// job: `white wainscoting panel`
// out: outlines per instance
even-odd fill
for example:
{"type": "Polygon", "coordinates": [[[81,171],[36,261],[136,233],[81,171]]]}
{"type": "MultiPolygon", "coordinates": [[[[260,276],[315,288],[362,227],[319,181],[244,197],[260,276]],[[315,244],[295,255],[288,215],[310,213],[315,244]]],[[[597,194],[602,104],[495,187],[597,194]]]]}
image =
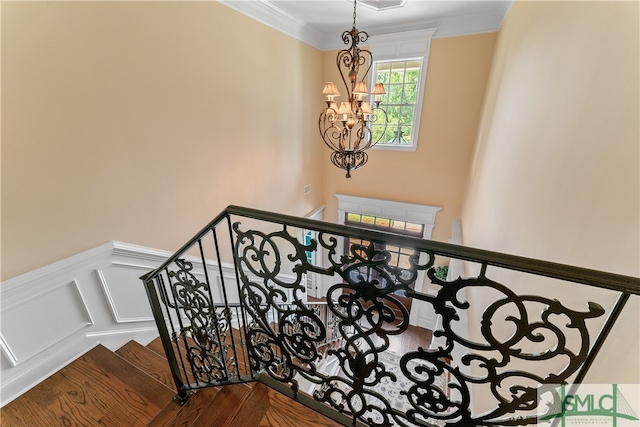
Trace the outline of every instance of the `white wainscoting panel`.
{"type": "Polygon", "coordinates": [[[145,345],[158,335],[144,287],[139,277],[157,267],[170,256],[169,252],[117,242],[110,242],[103,245],[17,277],[2,282],[0,286],[1,300],[0,362],[1,367],[0,406],[5,405],[64,366],[100,343],[113,350],[133,339],[145,345]]]}
{"type": "Polygon", "coordinates": [[[14,302],[11,306],[3,306],[2,315],[3,328],[2,333],[3,350],[7,350],[5,355],[14,367],[19,365],[93,323],[89,310],[74,279],[70,282],[60,284],[37,294],[32,295],[18,303],[14,302]],[[43,301],[46,301],[47,307],[43,309],[43,301]]]}
{"type": "Polygon", "coordinates": [[[139,304],[140,301],[146,300],[146,294],[143,286],[131,286],[129,279],[132,274],[140,276],[154,269],[153,266],[118,262],[113,262],[108,268],[95,270],[97,277],[103,291],[113,317],[114,322],[119,323],[128,323],[149,321],[153,320],[152,312],[149,304],[139,304]]]}

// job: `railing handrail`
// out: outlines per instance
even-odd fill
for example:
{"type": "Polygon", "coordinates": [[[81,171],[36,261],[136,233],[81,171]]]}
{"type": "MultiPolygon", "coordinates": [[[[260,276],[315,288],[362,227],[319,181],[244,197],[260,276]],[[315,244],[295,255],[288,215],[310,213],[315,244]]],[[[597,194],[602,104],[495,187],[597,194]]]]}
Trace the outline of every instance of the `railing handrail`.
{"type": "Polygon", "coordinates": [[[392,419],[415,419],[412,410],[428,421],[432,413],[444,420],[459,420],[464,425],[494,425],[503,418],[508,425],[532,424],[532,414],[512,416],[534,402],[528,381],[551,385],[571,379],[580,384],[598,355],[631,294],[640,294],[639,278],[395,234],[230,205],[155,270],[142,277],[178,392],[176,402],[185,403],[192,389],[256,380],[265,371],[273,381],[286,383],[297,398],[299,386],[295,374],[314,385],[313,401],[327,412],[348,414],[354,426],[369,412],[361,412],[358,405],[388,421],[392,419]],[[444,336],[447,342],[426,348],[408,349],[401,358],[388,362],[402,371],[413,391],[396,407],[374,387],[393,372],[377,357],[390,348],[389,336],[406,332],[411,314],[406,305],[392,296],[401,291],[407,296],[431,305],[440,322],[432,336],[444,336]],[[560,301],[526,290],[524,295],[486,276],[487,266],[532,274],[619,292],[615,306],[606,309],[590,300],[585,311],[573,311],[560,301]],[[472,305],[459,298],[461,290],[473,287],[498,297],[480,313],[472,313],[482,324],[480,339],[471,339],[460,319],[472,305]],[[436,255],[479,264],[480,275],[448,283],[433,274],[436,255]],[[309,285],[304,274],[326,275],[334,283],[324,294],[325,302],[307,302],[302,295],[309,285]],[[485,385],[497,402],[494,409],[482,415],[472,412],[471,387],[475,383],[485,385]],[[406,271],[391,265],[384,243],[410,248],[421,254],[406,271]],[[408,284],[426,269],[430,280],[442,288],[433,295],[413,291],[408,284]],[[439,392],[447,404],[434,413],[418,399],[431,389],[439,392]],[[315,363],[325,356],[335,356],[343,375],[338,378],[315,363]],[[562,360],[565,366],[558,370],[542,365],[526,371],[519,370],[520,362],[562,360]],[[467,361],[482,361],[487,373],[481,378],[459,368],[467,361]],[[340,240],[352,238],[364,241],[351,256],[342,254],[340,240]],[[508,376],[512,388],[524,391],[508,400],[499,392],[508,376]],[[589,320],[606,315],[604,323],[592,342],[589,320]],[[499,341],[504,327],[493,330],[494,320],[508,323],[509,341],[499,341]],[[222,267],[229,256],[233,257],[233,278],[222,267]],[[317,244],[303,239],[303,230],[313,230],[317,244]],[[446,388],[457,391],[458,398],[442,394],[446,388]],[[323,249],[321,255],[309,261],[309,254],[323,249]],[[220,249],[219,233],[228,247],[220,249]],[[414,409],[405,411],[406,402],[414,409]],[[370,402],[368,396],[383,403],[370,402]]]}
{"type": "Polygon", "coordinates": [[[244,207],[230,205],[159,267],[141,278],[154,277],[221,221],[231,215],[235,215],[253,219],[342,236],[348,236],[371,241],[382,241],[439,255],[482,264],[483,265],[509,269],[583,284],[595,287],[640,295],[640,278],[530,258],[463,246],[380,231],[369,230],[352,226],[338,224],[244,207]]]}
{"type": "Polygon", "coordinates": [[[204,227],[193,237],[158,267],[152,271],[140,277],[141,281],[146,281],[150,278],[156,276],[170,264],[178,258],[198,240],[204,236],[222,220],[228,217],[229,213],[228,214],[229,206],[221,212],[211,221],[204,227]]]}

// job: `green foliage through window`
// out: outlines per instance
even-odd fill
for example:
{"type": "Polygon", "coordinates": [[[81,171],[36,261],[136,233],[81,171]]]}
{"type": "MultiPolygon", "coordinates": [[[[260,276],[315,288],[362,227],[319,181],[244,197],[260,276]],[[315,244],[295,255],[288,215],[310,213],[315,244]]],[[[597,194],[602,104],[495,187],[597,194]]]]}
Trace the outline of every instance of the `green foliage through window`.
{"type": "Polygon", "coordinates": [[[387,62],[377,62],[376,82],[385,84],[386,93],[381,99],[381,106],[387,113],[387,128],[384,132],[384,124],[374,122],[372,126],[373,140],[382,145],[392,145],[407,146],[412,145],[412,134],[416,117],[416,103],[419,97],[418,92],[422,59],[387,62]]]}

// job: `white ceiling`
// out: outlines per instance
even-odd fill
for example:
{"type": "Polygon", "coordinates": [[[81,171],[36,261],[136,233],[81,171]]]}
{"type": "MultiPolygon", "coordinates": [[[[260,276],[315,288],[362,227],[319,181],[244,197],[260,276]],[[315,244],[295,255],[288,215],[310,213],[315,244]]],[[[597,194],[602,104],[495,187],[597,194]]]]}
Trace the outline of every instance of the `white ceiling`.
{"type": "MultiPolygon", "coordinates": [[[[384,5],[402,3],[402,5],[379,10],[358,0],[356,25],[358,29],[367,32],[370,36],[395,32],[431,28],[437,28],[434,38],[448,37],[497,31],[514,0],[466,0],[366,0],[366,3],[384,5]]],[[[344,47],[341,37],[343,31],[351,29],[353,21],[353,0],[218,0],[222,3],[242,13],[322,50],[339,49],[344,47]]]]}

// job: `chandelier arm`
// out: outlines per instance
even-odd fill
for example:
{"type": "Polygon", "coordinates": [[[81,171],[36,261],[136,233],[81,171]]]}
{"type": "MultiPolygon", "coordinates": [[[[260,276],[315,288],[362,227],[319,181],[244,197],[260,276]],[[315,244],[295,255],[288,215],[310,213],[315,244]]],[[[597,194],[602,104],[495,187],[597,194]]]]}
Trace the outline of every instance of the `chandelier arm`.
{"type": "MultiPolygon", "coordinates": [[[[385,134],[386,130],[388,126],[388,119],[387,112],[381,108],[375,107],[372,109],[372,113],[371,124],[376,123],[379,119],[379,115],[384,117],[382,124],[384,126],[381,133],[377,140],[373,141],[372,146],[377,144],[382,139],[385,134]]],[[[373,133],[370,134],[373,135],[373,133]]]]}
{"type": "Polygon", "coordinates": [[[348,79],[348,72],[350,71],[354,59],[350,50],[346,49],[342,49],[338,54],[336,58],[336,64],[337,66],[344,84],[347,90],[347,99],[351,101],[351,96],[354,86],[351,82],[347,83],[348,79]],[[345,67],[348,70],[345,75],[345,67]]]}
{"type": "Polygon", "coordinates": [[[354,151],[363,152],[370,148],[372,146],[371,142],[372,136],[371,129],[367,126],[366,122],[363,122],[360,128],[356,132],[358,140],[358,143],[356,147],[354,147],[354,151]],[[365,143],[361,145],[362,141],[365,143]]]}
{"type": "Polygon", "coordinates": [[[360,51],[360,57],[364,59],[360,65],[365,65],[363,64],[367,63],[365,56],[368,56],[368,65],[366,70],[363,76],[362,80],[365,81],[372,67],[373,61],[373,56],[371,52],[367,50],[364,50],[360,51]]]}
{"type": "Polygon", "coordinates": [[[319,130],[324,143],[333,151],[342,151],[343,149],[340,144],[343,134],[343,130],[337,126],[336,126],[334,122],[330,120],[326,117],[326,112],[322,112],[319,118],[319,130]],[[327,127],[327,123],[331,124],[327,127]]]}
{"type": "Polygon", "coordinates": [[[325,130],[322,136],[324,142],[328,147],[334,151],[343,151],[339,144],[333,141],[339,141],[341,137],[333,137],[329,134],[332,132],[341,135],[341,133],[338,128],[333,127],[325,130]]]}

